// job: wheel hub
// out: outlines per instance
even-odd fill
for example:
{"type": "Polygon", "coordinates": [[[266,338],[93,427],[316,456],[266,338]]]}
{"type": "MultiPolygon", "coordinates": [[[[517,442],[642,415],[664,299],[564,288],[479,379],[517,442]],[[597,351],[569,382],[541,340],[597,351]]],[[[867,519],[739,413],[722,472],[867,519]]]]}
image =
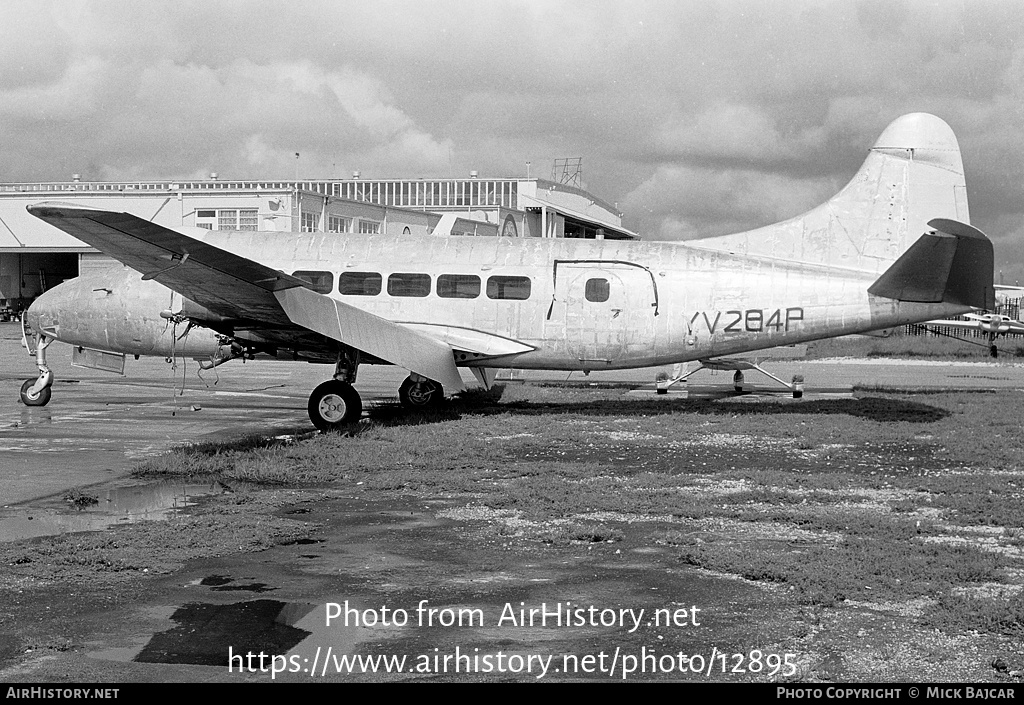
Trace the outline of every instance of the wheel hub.
{"type": "Polygon", "coordinates": [[[344,418],[347,408],[345,401],[341,396],[334,394],[328,394],[321,399],[318,405],[319,412],[322,418],[332,423],[340,422],[344,418]]]}
{"type": "Polygon", "coordinates": [[[415,404],[420,405],[429,403],[434,390],[433,386],[428,383],[419,383],[413,385],[409,390],[409,400],[415,404]]]}

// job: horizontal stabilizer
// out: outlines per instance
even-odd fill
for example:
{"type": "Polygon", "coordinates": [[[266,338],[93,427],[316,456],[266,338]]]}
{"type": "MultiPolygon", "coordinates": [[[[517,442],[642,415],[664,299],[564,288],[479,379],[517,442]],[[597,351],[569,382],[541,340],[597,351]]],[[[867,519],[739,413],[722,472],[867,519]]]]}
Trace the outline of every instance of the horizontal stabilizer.
{"type": "Polygon", "coordinates": [[[967,224],[947,219],[933,219],[927,224],[934,230],[924,234],[894,263],[884,272],[867,291],[873,295],[907,302],[956,304],[982,309],[992,309],[995,305],[993,281],[994,259],[992,244],[982,232],[967,224]]]}

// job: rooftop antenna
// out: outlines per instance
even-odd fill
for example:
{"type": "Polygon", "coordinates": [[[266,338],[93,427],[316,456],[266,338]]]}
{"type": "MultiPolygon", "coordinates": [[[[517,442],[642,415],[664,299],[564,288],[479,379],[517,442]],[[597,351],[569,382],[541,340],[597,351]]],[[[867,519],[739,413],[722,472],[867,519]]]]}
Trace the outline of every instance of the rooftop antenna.
{"type": "Polygon", "coordinates": [[[562,158],[554,160],[551,179],[557,183],[582,188],[582,157],[574,157],[572,158],[562,158]]]}

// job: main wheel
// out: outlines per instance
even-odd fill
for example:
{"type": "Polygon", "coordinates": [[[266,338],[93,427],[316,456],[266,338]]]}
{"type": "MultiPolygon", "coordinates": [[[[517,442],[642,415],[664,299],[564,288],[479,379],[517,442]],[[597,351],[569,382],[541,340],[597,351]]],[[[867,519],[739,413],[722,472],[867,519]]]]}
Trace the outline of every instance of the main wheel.
{"type": "Polygon", "coordinates": [[[344,425],[358,421],[362,414],[361,400],[358,393],[349,383],[338,380],[328,380],[315,388],[310,396],[308,404],[308,412],[310,420],[319,430],[324,431],[334,429],[344,425]]]}
{"type": "Polygon", "coordinates": [[[51,395],[51,387],[46,387],[34,395],[29,392],[30,388],[36,383],[37,379],[31,379],[24,382],[20,391],[20,397],[22,402],[28,406],[44,406],[50,401],[51,395]]]}
{"type": "Polygon", "coordinates": [[[422,410],[437,407],[444,399],[443,387],[435,381],[427,379],[415,382],[410,375],[402,384],[399,390],[399,398],[404,408],[422,410]]]}

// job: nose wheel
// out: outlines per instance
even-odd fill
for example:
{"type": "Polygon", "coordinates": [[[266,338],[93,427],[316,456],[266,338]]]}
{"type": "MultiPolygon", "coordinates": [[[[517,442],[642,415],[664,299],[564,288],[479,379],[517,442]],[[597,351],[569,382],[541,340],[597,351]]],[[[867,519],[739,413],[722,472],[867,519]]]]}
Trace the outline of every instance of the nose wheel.
{"type": "Polygon", "coordinates": [[[37,391],[32,390],[38,384],[39,380],[31,379],[25,381],[22,386],[20,392],[21,401],[27,406],[44,406],[50,401],[51,395],[51,389],[48,385],[37,391]]]}
{"type": "Polygon", "coordinates": [[[310,396],[308,404],[308,415],[315,427],[322,431],[332,430],[358,421],[361,417],[362,409],[360,396],[350,383],[339,380],[328,380],[315,388],[310,396]]]}

